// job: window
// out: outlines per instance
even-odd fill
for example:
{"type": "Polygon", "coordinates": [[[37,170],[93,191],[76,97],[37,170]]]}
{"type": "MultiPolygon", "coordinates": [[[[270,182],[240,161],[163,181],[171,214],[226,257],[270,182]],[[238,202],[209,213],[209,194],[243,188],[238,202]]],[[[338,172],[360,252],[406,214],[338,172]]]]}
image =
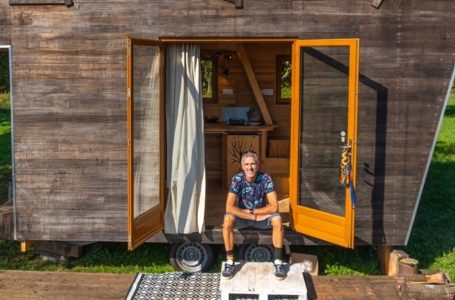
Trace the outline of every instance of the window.
{"type": "Polygon", "coordinates": [[[291,104],[291,78],[292,70],[291,55],[281,55],[277,56],[276,63],[276,104],[291,104]]]}
{"type": "Polygon", "coordinates": [[[202,88],[203,102],[206,103],[218,103],[217,96],[217,81],[218,83],[217,76],[217,56],[209,54],[201,54],[201,61],[200,59],[201,69],[202,88]]]}

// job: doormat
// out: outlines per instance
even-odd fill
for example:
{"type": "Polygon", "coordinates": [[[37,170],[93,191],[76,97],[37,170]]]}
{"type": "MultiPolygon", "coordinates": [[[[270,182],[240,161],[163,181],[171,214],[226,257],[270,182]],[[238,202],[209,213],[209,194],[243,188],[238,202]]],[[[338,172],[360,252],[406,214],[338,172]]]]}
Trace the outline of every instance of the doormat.
{"type": "Polygon", "coordinates": [[[220,273],[191,273],[171,272],[173,273],[155,274],[146,274],[138,273],[126,296],[125,300],[146,300],[157,299],[168,300],[172,299],[176,300],[185,299],[217,300],[221,298],[219,289],[220,273]]]}

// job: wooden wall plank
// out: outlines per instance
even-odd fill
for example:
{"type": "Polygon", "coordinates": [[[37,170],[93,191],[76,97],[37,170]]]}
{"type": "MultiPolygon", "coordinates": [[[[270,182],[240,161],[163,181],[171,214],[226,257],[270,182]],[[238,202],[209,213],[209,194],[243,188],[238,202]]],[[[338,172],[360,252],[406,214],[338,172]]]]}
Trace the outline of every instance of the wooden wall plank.
{"type": "MultiPolygon", "coordinates": [[[[358,171],[358,202],[356,228],[357,239],[365,243],[400,244],[404,243],[429,154],[454,64],[455,38],[453,34],[455,2],[448,0],[420,1],[385,1],[379,10],[373,8],[370,1],[271,1],[249,0],[241,11],[222,1],[193,0],[189,1],[167,0],[144,1],[112,0],[108,2],[80,0],[73,7],[59,6],[9,6],[8,0],[0,0],[0,42],[13,44],[13,86],[15,93],[15,144],[16,154],[18,233],[20,239],[91,240],[126,241],[126,36],[136,36],[151,39],[167,36],[281,37],[298,36],[305,38],[360,38],[360,73],[358,171]]],[[[274,87],[274,79],[268,79],[275,66],[256,45],[245,45],[260,87],[274,87]]],[[[272,118],[279,126],[270,136],[288,136],[289,124],[283,121],[289,115],[289,106],[274,106],[274,98],[264,96],[272,118]]],[[[238,90],[235,100],[225,99],[228,104],[243,98],[248,106],[255,103],[239,64],[233,60],[231,72],[238,90]]],[[[216,113],[219,107],[210,106],[206,112],[216,113]]],[[[213,154],[215,162],[211,167],[213,174],[219,155],[213,154]]],[[[210,148],[217,149],[217,141],[211,141],[210,148]]],[[[269,51],[273,53],[281,51],[277,45],[269,51]]]]}
{"type": "Polygon", "coordinates": [[[11,42],[10,37],[10,24],[11,22],[10,17],[8,0],[0,0],[0,45],[10,45],[11,42]]]}

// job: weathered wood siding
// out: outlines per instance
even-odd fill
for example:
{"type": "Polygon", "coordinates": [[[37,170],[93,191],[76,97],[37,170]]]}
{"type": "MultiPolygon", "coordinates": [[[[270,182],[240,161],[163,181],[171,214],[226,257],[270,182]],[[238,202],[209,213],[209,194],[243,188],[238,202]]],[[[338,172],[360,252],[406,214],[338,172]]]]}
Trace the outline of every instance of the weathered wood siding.
{"type": "Polygon", "coordinates": [[[10,43],[10,28],[9,7],[8,0],[0,0],[0,45],[9,45],[10,43]]]}
{"type": "MultiPolygon", "coordinates": [[[[279,1],[246,0],[244,9],[237,9],[226,1],[202,0],[180,1],[175,0],[101,1],[76,0],[74,7],[56,6],[10,6],[15,98],[14,110],[17,218],[18,239],[126,241],[126,35],[155,39],[162,36],[223,36],[252,37],[256,36],[317,38],[360,37],[361,67],[359,107],[358,202],[356,232],[359,242],[403,244],[408,231],[454,64],[455,42],[453,13],[455,4],[454,0],[411,0],[385,1],[379,10],[371,7],[371,0],[279,1]]],[[[0,13],[6,4],[1,0],[0,13]]]]}

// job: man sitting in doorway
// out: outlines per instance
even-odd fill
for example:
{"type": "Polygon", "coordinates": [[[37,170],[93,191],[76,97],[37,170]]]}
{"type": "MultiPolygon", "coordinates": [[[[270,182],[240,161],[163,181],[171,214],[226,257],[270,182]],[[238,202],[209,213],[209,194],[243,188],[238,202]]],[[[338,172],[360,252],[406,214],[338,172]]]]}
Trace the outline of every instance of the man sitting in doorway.
{"type": "Polygon", "coordinates": [[[234,236],[233,231],[234,227],[238,229],[252,228],[259,229],[268,229],[272,228],[272,240],[274,248],[274,256],[275,276],[279,279],[284,279],[287,275],[282,261],[283,231],[281,216],[278,212],[278,201],[273,182],[270,175],[259,171],[259,162],[256,154],[251,152],[247,152],[242,155],[241,162],[242,171],[237,174],[233,177],[229,192],[227,196],[226,209],[226,213],[224,217],[223,232],[223,236],[227,259],[222,273],[223,277],[229,278],[233,276],[234,270],[234,257],[233,253],[234,245],[234,236]]]}

